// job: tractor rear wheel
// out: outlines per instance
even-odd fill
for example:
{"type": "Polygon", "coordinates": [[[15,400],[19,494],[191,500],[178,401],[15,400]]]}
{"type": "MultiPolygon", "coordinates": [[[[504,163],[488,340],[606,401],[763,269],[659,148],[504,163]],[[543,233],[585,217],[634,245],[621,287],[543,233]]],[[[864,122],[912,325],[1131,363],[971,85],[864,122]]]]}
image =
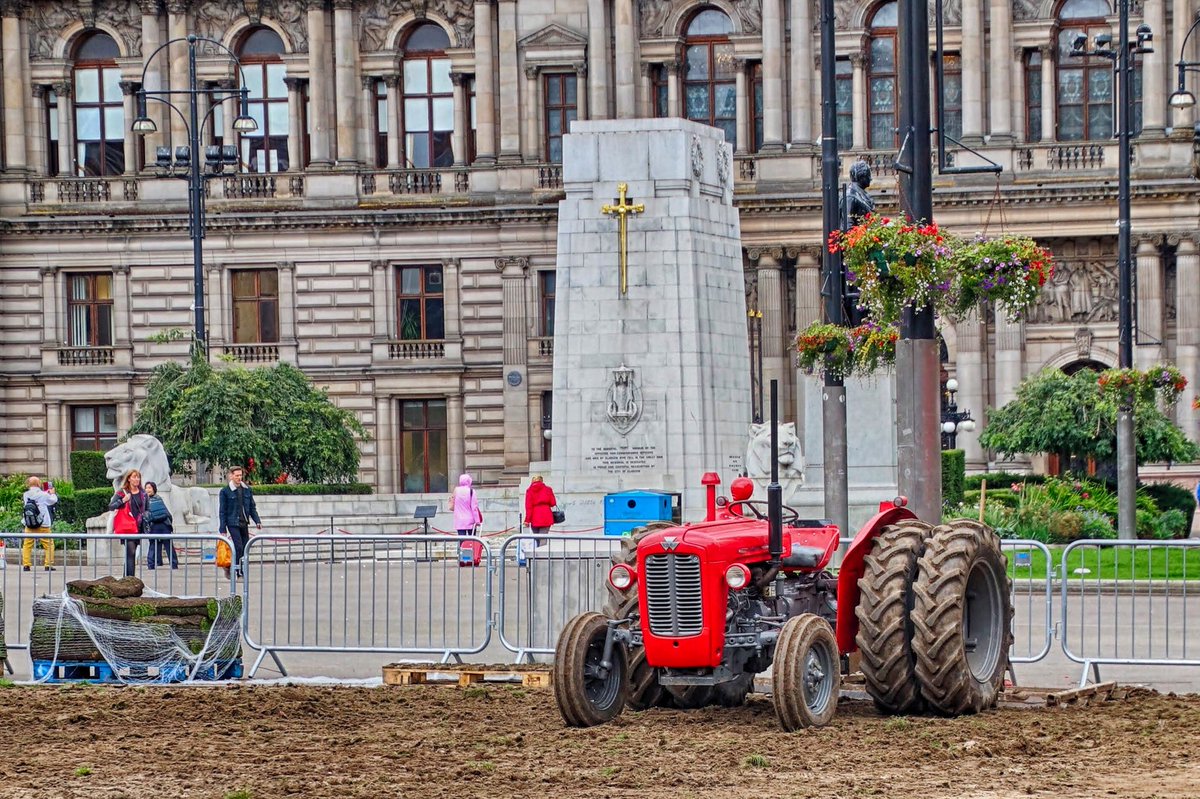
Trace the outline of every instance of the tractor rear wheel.
{"type": "Polygon", "coordinates": [[[1011,585],[998,536],[988,527],[972,520],[957,520],[935,528],[919,564],[919,574],[913,588],[916,601],[911,614],[914,632],[913,649],[916,656],[916,673],[924,699],[931,710],[948,716],[978,712],[995,705],[1002,686],[1012,639],[1012,616],[1011,585]]]}
{"type": "Polygon", "coordinates": [[[667,689],[674,706],[680,709],[689,710],[699,709],[712,704],[715,691],[714,686],[672,686],[667,689]]]}
{"type": "Polygon", "coordinates": [[[589,612],[575,617],[568,622],[559,637],[552,672],[552,683],[557,706],[564,720],[569,726],[588,727],[606,723],[620,714],[626,702],[627,684],[627,663],[624,646],[616,645],[612,648],[611,667],[605,672],[601,667],[608,628],[608,619],[599,613],[589,612]]]}
{"type": "Polygon", "coordinates": [[[780,631],[773,659],[773,699],[776,713],[782,727],[789,732],[808,727],[823,726],[833,718],[839,696],[840,684],[840,661],[835,636],[829,624],[817,615],[806,613],[789,619],[780,631]]]}
{"type": "MultiPolygon", "coordinates": [[[[658,682],[658,670],[647,664],[643,647],[629,649],[628,655],[629,679],[628,706],[635,711],[671,705],[670,697],[658,682]]],[[[602,612],[611,619],[633,619],[633,627],[638,627],[638,591],[636,583],[624,590],[617,589],[606,580],[605,585],[608,593],[608,597],[602,612]]],[[[665,522],[653,522],[645,526],[636,528],[627,536],[622,537],[619,549],[610,557],[613,565],[621,564],[629,566],[636,571],[638,542],[648,534],[675,525],[665,522]]]]}
{"type": "Polygon", "coordinates": [[[907,714],[921,712],[923,702],[915,671],[916,659],[912,649],[913,630],[910,615],[914,602],[912,588],[918,572],[918,564],[932,530],[931,525],[910,520],[886,527],[872,543],[871,550],[864,559],[864,573],[858,584],[860,594],[856,611],[859,627],[856,642],[861,654],[861,666],[866,688],[880,712],[887,714],[907,714]]]}

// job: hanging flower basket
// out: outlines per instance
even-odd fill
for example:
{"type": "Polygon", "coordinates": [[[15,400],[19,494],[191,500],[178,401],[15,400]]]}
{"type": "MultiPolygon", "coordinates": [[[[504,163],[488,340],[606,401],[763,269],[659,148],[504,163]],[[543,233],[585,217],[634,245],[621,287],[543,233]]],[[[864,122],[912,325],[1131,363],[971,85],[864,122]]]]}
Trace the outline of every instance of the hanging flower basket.
{"type": "Polygon", "coordinates": [[[1101,373],[1097,382],[1102,394],[1118,399],[1125,394],[1130,394],[1135,400],[1154,401],[1156,397],[1168,406],[1173,405],[1188,384],[1188,380],[1179,369],[1170,365],[1156,365],[1144,371],[1133,369],[1110,369],[1101,373]]]}
{"type": "Polygon", "coordinates": [[[828,369],[830,374],[837,377],[868,376],[895,363],[895,344],[899,337],[898,330],[893,326],[882,328],[870,323],[851,328],[824,323],[814,322],[796,337],[797,366],[809,374],[823,373],[828,369]]]}
{"type": "Polygon", "coordinates": [[[905,307],[932,305],[938,317],[958,320],[983,302],[997,302],[1011,319],[1016,319],[1039,299],[1041,288],[1053,273],[1052,254],[1027,237],[1003,236],[989,239],[978,237],[968,242],[941,230],[936,223],[919,224],[869,214],[861,224],[843,232],[832,233],[828,245],[831,252],[842,252],[847,281],[860,291],[860,304],[880,324],[896,323],[905,307]]]}
{"type": "Polygon", "coordinates": [[[1193,399],[1192,406],[1191,406],[1193,410],[1200,410],[1200,397],[1198,397],[1193,399]]]}

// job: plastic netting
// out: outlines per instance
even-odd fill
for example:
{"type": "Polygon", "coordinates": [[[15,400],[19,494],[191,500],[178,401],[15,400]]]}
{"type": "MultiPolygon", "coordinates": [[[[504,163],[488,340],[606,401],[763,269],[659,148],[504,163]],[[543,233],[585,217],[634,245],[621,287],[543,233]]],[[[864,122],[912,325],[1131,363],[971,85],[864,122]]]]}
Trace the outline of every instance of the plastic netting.
{"type": "Polygon", "coordinates": [[[36,683],[53,679],[59,667],[108,666],[112,679],[134,683],[162,683],[221,678],[235,663],[241,665],[241,598],[170,597],[145,589],[137,596],[119,600],[74,596],[65,591],[62,595],[37,599],[33,603],[33,621],[30,636],[30,651],[36,683]],[[129,620],[103,617],[95,614],[130,615],[129,620]]]}

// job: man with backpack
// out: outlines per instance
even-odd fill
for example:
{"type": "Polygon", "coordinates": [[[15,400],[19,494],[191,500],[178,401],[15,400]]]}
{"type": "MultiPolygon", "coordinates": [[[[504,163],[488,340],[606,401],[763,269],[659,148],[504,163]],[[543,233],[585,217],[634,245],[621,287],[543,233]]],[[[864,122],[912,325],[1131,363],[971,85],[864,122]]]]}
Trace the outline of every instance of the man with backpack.
{"type": "MultiPolygon", "coordinates": [[[[54,487],[49,483],[44,490],[42,480],[34,475],[27,479],[27,489],[23,495],[23,525],[25,534],[40,534],[46,536],[39,539],[43,550],[45,571],[53,571],[54,547],[53,540],[50,536],[52,520],[50,508],[58,502],[54,487]]],[[[22,546],[22,565],[24,571],[31,571],[35,538],[24,538],[22,546]]]]}

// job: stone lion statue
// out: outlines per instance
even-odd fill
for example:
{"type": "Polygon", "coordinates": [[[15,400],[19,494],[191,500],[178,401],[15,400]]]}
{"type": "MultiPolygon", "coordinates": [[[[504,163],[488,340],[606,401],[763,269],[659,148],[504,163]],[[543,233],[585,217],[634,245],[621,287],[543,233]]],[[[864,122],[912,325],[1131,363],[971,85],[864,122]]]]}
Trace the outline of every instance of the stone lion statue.
{"type": "MultiPolygon", "coordinates": [[[[797,435],[794,423],[778,424],[778,478],[783,491],[783,498],[786,503],[804,483],[804,460],[800,441],[797,435]]],[[[745,459],[746,475],[755,481],[757,487],[765,487],[771,476],[771,433],[769,424],[752,424],[745,459]]]]}
{"type": "Polygon", "coordinates": [[[199,526],[211,519],[213,515],[210,495],[205,489],[197,487],[177,487],[173,485],[168,459],[161,442],[153,436],[138,433],[105,454],[106,477],[113,481],[114,492],[120,488],[122,476],[131,469],[136,469],[141,473],[143,482],[154,482],[160,495],[175,519],[177,529],[182,522],[188,525],[199,526]]]}

